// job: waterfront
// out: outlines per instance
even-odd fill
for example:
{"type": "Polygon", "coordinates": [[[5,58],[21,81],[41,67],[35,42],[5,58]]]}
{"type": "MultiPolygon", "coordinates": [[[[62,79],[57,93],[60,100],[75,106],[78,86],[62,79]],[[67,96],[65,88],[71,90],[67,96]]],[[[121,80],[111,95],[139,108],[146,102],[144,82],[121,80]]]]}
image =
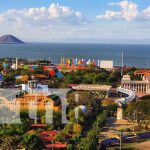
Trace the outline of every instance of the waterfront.
{"type": "Polygon", "coordinates": [[[26,43],[28,44],[23,44],[19,45],[13,44],[6,45],[4,44],[0,45],[0,56],[3,57],[17,57],[22,58],[39,59],[39,58],[43,59],[43,58],[47,59],[51,59],[53,63],[60,63],[60,57],[79,58],[91,59],[100,60],[112,60],[114,61],[114,65],[121,65],[121,52],[124,51],[124,65],[130,66],[145,67],[149,67],[150,65],[150,57],[149,53],[150,49],[150,45],[128,44],[130,45],[120,44],[79,44],[51,43],[26,43]]]}

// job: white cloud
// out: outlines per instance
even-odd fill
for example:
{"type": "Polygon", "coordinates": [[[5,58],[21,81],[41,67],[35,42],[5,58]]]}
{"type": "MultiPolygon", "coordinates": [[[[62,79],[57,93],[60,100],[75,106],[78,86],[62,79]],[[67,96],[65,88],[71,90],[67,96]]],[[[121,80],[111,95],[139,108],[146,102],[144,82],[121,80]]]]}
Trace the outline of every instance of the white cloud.
{"type": "Polygon", "coordinates": [[[98,14],[97,19],[120,19],[121,12],[116,12],[107,10],[104,15],[99,15],[98,14]]]}
{"type": "Polygon", "coordinates": [[[150,20],[150,5],[148,8],[144,9],[141,13],[139,17],[140,20],[150,20]]]}
{"type": "Polygon", "coordinates": [[[138,5],[136,3],[127,1],[128,0],[123,1],[118,3],[109,3],[109,5],[114,6],[118,6],[122,9],[121,10],[117,12],[118,11],[111,11],[107,10],[104,15],[99,15],[98,14],[97,19],[121,19],[129,21],[134,19],[137,18],[138,14],[139,15],[138,5]]]}
{"type": "MultiPolygon", "coordinates": [[[[18,9],[12,9],[2,13],[0,13],[0,35],[7,34],[11,34],[15,35],[25,41],[54,42],[70,41],[74,42],[77,41],[81,42],[82,41],[94,41],[92,42],[100,41],[98,42],[108,41],[108,43],[110,39],[134,39],[138,38],[145,39],[149,39],[150,31],[150,25],[149,21],[145,22],[135,21],[137,22],[132,22],[112,21],[111,26],[108,22],[102,21],[98,22],[94,21],[89,22],[84,15],[80,12],[73,10],[69,7],[59,5],[54,3],[47,7],[31,8],[27,8],[16,10],[18,9]]],[[[119,3],[112,3],[108,5],[115,6],[119,6],[121,10],[112,11],[108,10],[104,15],[100,15],[96,18],[102,19],[135,20],[139,20],[143,19],[146,20],[150,20],[150,7],[146,8],[143,10],[139,10],[137,4],[128,1],[124,1],[119,3]]]]}
{"type": "Polygon", "coordinates": [[[26,26],[24,25],[31,26],[33,25],[38,26],[49,26],[55,24],[55,23],[60,24],[69,24],[73,25],[82,24],[86,22],[86,20],[84,16],[80,12],[72,10],[71,8],[66,6],[62,6],[58,4],[52,3],[48,8],[44,7],[36,8],[26,8],[18,10],[16,9],[12,9],[0,14],[0,24],[3,24],[19,26],[26,26]]]}

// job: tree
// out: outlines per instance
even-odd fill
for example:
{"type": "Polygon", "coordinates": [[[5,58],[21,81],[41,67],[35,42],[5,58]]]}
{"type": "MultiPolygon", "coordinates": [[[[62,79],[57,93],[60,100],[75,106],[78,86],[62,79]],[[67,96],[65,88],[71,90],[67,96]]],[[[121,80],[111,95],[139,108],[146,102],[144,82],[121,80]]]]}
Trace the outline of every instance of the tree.
{"type": "Polygon", "coordinates": [[[4,135],[0,137],[1,145],[2,150],[6,150],[17,149],[17,145],[19,140],[20,140],[21,137],[17,135],[16,136],[12,135],[4,135]]]}
{"type": "Polygon", "coordinates": [[[92,125],[92,129],[88,132],[86,137],[81,139],[78,145],[77,144],[77,149],[80,150],[95,150],[98,143],[98,138],[99,140],[98,136],[100,132],[100,127],[103,126],[104,122],[105,123],[107,115],[107,111],[105,111],[103,112],[98,115],[97,116],[97,117],[95,121],[92,125]]]}
{"type": "Polygon", "coordinates": [[[104,106],[109,106],[115,103],[114,100],[113,100],[109,98],[104,100],[102,101],[104,102],[102,102],[104,106]]]}
{"type": "Polygon", "coordinates": [[[79,108],[78,112],[79,110],[78,114],[79,112],[78,117],[79,118],[75,118],[75,110],[70,111],[68,115],[69,119],[69,121],[73,123],[77,123],[77,122],[82,125],[85,123],[85,117],[81,109],[79,108]]]}
{"type": "Polygon", "coordinates": [[[115,71],[111,73],[107,80],[110,84],[111,83],[117,82],[121,80],[121,75],[120,71],[115,71]]]}
{"type": "Polygon", "coordinates": [[[118,105],[119,104],[115,103],[115,101],[109,98],[104,100],[103,99],[102,103],[104,107],[105,105],[110,112],[111,114],[113,111],[117,111],[118,105]]]}
{"type": "Polygon", "coordinates": [[[24,149],[25,148],[28,150],[34,150],[32,149],[41,150],[42,148],[42,141],[39,139],[38,134],[37,134],[33,132],[34,133],[27,133],[23,135],[22,145],[24,149]]]}
{"type": "Polygon", "coordinates": [[[134,119],[137,123],[138,127],[139,130],[143,128],[144,125],[145,129],[148,125],[150,121],[150,101],[137,101],[137,102],[129,104],[128,108],[127,106],[126,114],[130,120],[134,121],[134,119]]]}
{"type": "Polygon", "coordinates": [[[94,79],[96,82],[97,83],[106,82],[108,77],[108,74],[104,72],[98,74],[96,74],[94,78],[94,79]]]}
{"type": "Polygon", "coordinates": [[[21,137],[23,136],[20,136],[21,132],[21,131],[16,128],[16,125],[5,125],[1,126],[0,130],[0,134],[1,148],[4,149],[8,150],[11,149],[17,149],[17,147],[22,138],[21,137]]]}

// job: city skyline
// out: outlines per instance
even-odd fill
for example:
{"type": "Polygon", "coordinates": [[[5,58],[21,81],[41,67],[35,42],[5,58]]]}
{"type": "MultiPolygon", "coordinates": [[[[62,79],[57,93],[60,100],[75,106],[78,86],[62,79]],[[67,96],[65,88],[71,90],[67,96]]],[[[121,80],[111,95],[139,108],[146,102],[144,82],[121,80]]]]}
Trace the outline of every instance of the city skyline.
{"type": "Polygon", "coordinates": [[[12,34],[20,38],[25,41],[30,42],[72,42],[113,43],[148,43],[150,40],[149,33],[150,35],[150,2],[146,1],[138,0],[127,1],[115,0],[94,1],[86,0],[78,1],[80,0],[55,0],[51,1],[45,0],[28,0],[21,2],[18,0],[9,1],[11,0],[7,0],[0,3],[0,26],[1,28],[0,35],[8,34],[12,34]]]}

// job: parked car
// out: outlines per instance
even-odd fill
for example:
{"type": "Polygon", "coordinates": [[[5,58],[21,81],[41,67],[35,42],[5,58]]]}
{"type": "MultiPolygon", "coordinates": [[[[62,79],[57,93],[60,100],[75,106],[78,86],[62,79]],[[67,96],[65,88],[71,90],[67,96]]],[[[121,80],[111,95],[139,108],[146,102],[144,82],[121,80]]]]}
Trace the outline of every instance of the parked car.
{"type": "Polygon", "coordinates": [[[120,140],[116,138],[111,138],[109,139],[103,140],[102,142],[106,147],[113,146],[118,146],[120,144],[120,140]]]}
{"type": "Polygon", "coordinates": [[[135,142],[139,140],[139,137],[135,134],[129,134],[131,135],[122,136],[122,141],[126,143],[130,143],[135,142]]]}
{"type": "Polygon", "coordinates": [[[145,132],[147,133],[140,133],[136,135],[141,139],[146,139],[150,138],[150,132],[145,132]]]}

